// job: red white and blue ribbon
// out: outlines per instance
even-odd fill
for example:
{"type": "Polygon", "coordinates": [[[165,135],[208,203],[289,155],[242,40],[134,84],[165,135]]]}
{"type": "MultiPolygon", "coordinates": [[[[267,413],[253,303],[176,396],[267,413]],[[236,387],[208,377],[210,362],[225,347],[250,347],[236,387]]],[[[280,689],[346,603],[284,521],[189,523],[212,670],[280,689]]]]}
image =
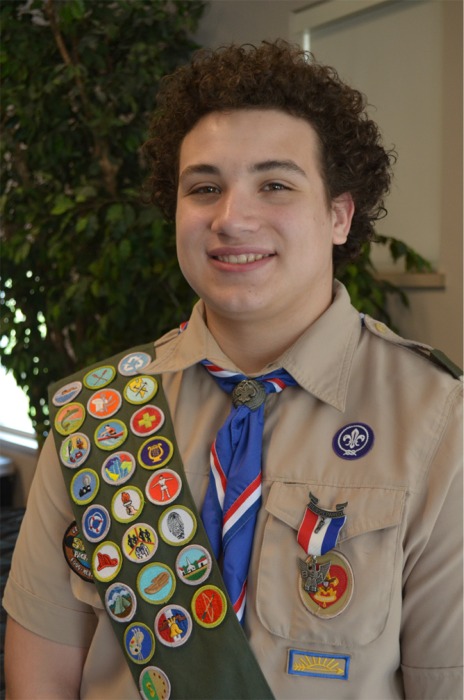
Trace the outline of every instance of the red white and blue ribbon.
{"type": "MultiPolygon", "coordinates": [[[[264,419],[264,402],[254,409],[250,409],[246,404],[233,405],[229,415],[217,434],[211,449],[210,463],[211,467],[208,487],[202,510],[202,518],[215,555],[219,562],[222,556],[222,568],[224,581],[238,619],[243,622],[246,599],[246,584],[251,555],[256,519],[261,503],[261,468],[264,419]]],[[[298,384],[285,370],[281,369],[250,381],[251,385],[258,382],[267,394],[280,392],[286,387],[298,384]]],[[[224,370],[206,360],[202,363],[223,390],[230,394],[242,382],[248,379],[242,374],[224,370]]]]}
{"type": "Polygon", "coordinates": [[[334,511],[323,509],[318,506],[318,500],[314,495],[310,493],[310,502],[307,506],[301,523],[298,532],[297,538],[298,542],[308,555],[317,556],[321,556],[335,547],[341,530],[346,520],[344,508],[348,503],[338,504],[334,511]]]}

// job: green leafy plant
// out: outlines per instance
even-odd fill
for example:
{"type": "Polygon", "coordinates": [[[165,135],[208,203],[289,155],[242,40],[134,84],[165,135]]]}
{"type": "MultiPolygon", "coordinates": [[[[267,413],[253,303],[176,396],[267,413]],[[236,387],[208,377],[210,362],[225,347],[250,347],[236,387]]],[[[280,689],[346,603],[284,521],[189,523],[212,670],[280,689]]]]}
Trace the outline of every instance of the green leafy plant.
{"type": "MultiPolygon", "coordinates": [[[[40,443],[48,430],[47,386],[55,380],[132,345],[151,340],[188,317],[194,296],[177,267],[173,226],[164,222],[156,209],[141,202],[144,165],[140,154],[160,78],[188,59],[196,44],[191,40],[206,3],[194,0],[111,0],[88,2],[84,0],[4,0],[0,3],[2,87],[1,121],[3,129],[1,187],[2,236],[0,337],[4,348],[2,362],[29,396],[32,421],[40,443]]],[[[341,275],[359,309],[385,319],[387,295],[399,293],[403,302],[408,300],[400,290],[377,280],[370,258],[370,246],[366,246],[359,262],[346,266],[341,275]]],[[[394,238],[379,241],[390,246],[391,254],[419,270],[427,264],[412,251],[394,238]]]]}

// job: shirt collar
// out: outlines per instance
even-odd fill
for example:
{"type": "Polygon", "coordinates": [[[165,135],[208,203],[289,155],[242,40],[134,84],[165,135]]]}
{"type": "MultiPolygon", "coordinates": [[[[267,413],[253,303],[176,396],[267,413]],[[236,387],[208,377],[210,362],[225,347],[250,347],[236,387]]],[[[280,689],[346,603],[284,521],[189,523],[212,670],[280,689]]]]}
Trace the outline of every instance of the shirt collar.
{"type": "MultiPolygon", "coordinates": [[[[265,368],[265,373],[283,366],[295,379],[301,387],[322,401],[341,411],[345,408],[349,380],[354,353],[359,341],[361,326],[359,314],[351,305],[347,291],[338,281],[334,282],[334,296],[332,304],[278,360],[265,368]]],[[[184,331],[173,330],[155,343],[157,357],[144,371],[155,374],[182,371],[206,359],[220,366],[233,371],[240,371],[221,350],[206,326],[203,301],[199,301],[194,307],[187,327],[184,331]]]]}

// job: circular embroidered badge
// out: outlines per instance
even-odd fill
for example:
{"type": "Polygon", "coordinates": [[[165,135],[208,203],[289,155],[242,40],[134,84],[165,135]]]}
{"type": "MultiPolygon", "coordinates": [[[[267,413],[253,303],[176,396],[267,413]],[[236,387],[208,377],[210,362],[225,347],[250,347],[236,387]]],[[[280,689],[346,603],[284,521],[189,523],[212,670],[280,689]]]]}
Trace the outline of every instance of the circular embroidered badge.
{"type": "Polygon", "coordinates": [[[139,687],[141,696],[145,700],[169,700],[171,692],[171,685],[169,679],[163,671],[157,667],[153,666],[149,666],[142,670],[139,679],[139,687]]]}
{"type": "Polygon", "coordinates": [[[124,389],[124,396],[127,401],[132,404],[143,404],[148,402],[156,395],[158,388],[158,383],[155,377],[147,375],[139,375],[128,381],[124,389]]]}
{"type": "Polygon", "coordinates": [[[341,428],[334,436],[332,445],[335,453],[343,459],[350,460],[358,459],[366,455],[371,449],[374,443],[374,434],[371,428],[367,424],[361,423],[351,423],[341,428]]]}
{"type": "Polygon", "coordinates": [[[129,480],[135,470],[136,464],[135,458],[131,453],[124,451],[119,451],[107,457],[103,463],[101,470],[102,476],[105,482],[109,483],[110,485],[117,486],[124,483],[129,480]]]}
{"type": "Polygon", "coordinates": [[[82,531],[85,537],[89,542],[96,543],[104,539],[110,528],[111,522],[109,514],[106,508],[100,505],[94,504],[87,508],[82,517],[82,531]]]}
{"type": "Polygon", "coordinates": [[[177,574],[182,581],[187,584],[193,586],[201,584],[207,579],[211,572],[212,566],[212,560],[208,551],[202,546],[194,544],[190,544],[181,551],[177,557],[176,562],[176,570],[177,574]]]}
{"type": "Polygon", "coordinates": [[[171,506],[162,513],[159,519],[158,526],[159,532],[163,540],[168,544],[176,546],[180,546],[188,543],[194,536],[196,531],[197,525],[196,519],[191,510],[184,506],[171,506]]]}
{"type": "Polygon", "coordinates": [[[79,381],[76,381],[69,383],[57,390],[54,395],[52,399],[52,403],[56,406],[62,406],[68,403],[76,398],[80,393],[82,389],[82,383],[79,381]]]}
{"type": "Polygon", "coordinates": [[[169,462],[172,457],[174,450],[172,442],[166,438],[159,436],[148,439],[143,443],[138,452],[138,461],[142,467],[149,469],[155,469],[163,467],[169,462]]]}
{"type": "Polygon", "coordinates": [[[76,521],[73,521],[66,530],[63,539],[63,552],[67,563],[74,573],[75,573],[83,580],[93,584],[93,576],[90,561],[85,550],[84,542],[80,534],[76,521]]]}
{"type": "Polygon", "coordinates": [[[55,421],[54,422],[56,430],[62,435],[69,435],[79,430],[85,419],[85,409],[83,405],[77,402],[73,402],[66,405],[59,409],[55,417],[55,421]]]}
{"type": "Polygon", "coordinates": [[[75,474],[71,482],[70,493],[72,500],[79,505],[85,505],[91,502],[95,497],[99,489],[100,481],[98,474],[93,470],[89,468],[84,468],[75,474]]]}
{"type": "Polygon", "coordinates": [[[114,378],[116,374],[116,369],[108,365],[104,365],[96,368],[86,373],[83,380],[85,386],[90,389],[98,389],[107,386],[114,378]]]}
{"type": "Polygon", "coordinates": [[[124,583],[117,582],[110,585],[105,592],[105,606],[107,611],[111,618],[118,622],[129,622],[134,617],[137,607],[137,600],[135,594],[131,588],[124,583]]]}
{"type": "Polygon", "coordinates": [[[100,449],[108,451],[111,450],[116,449],[123,444],[127,436],[128,431],[126,425],[120,420],[113,419],[102,423],[95,431],[94,438],[97,445],[100,449]]]}
{"type": "Polygon", "coordinates": [[[305,562],[299,560],[300,566],[299,594],[306,608],[313,614],[321,618],[333,618],[345,610],[351,599],[353,591],[354,579],[351,567],[346,557],[337,551],[332,550],[322,556],[318,556],[316,562],[311,555],[305,562]]]}
{"type": "Polygon", "coordinates": [[[111,506],[111,511],[114,517],[118,522],[127,523],[134,521],[139,516],[143,509],[144,505],[144,496],[140,489],[134,486],[120,488],[113,496],[111,506]]]}
{"type": "Polygon", "coordinates": [[[95,578],[102,582],[108,582],[114,579],[118,574],[122,565],[122,555],[118,545],[110,541],[104,541],[97,545],[92,556],[92,569],[95,578]]]}
{"type": "Polygon", "coordinates": [[[192,620],[190,615],[186,609],[178,605],[167,605],[160,610],[155,619],[154,628],[157,639],[163,644],[169,647],[176,647],[185,643],[191,635],[192,629],[192,620]]]}
{"type": "Polygon", "coordinates": [[[132,416],[130,422],[131,431],[137,436],[146,437],[158,431],[164,423],[165,419],[164,413],[156,406],[149,404],[138,409],[132,416]]]}
{"type": "Polygon", "coordinates": [[[196,591],[193,597],[191,605],[193,617],[200,626],[207,628],[214,628],[221,624],[225,617],[227,610],[227,600],[225,594],[216,586],[210,585],[206,585],[196,591]]]}
{"type": "Polygon", "coordinates": [[[120,409],[122,402],[121,394],[116,389],[107,388],[95,392],[89,399],[87,403],[87,410],[89,414],[98,419],[103,420],[112,416],[120,409]]]}
{"type": "Polygon", "coordinates": [[[91,445],[89,438],[83,433],[75,433],[63,440],[60,450],[60,458],[62,463],[66,466],[73,469],[77,468],[85,462],[90,453],[91,445]]]}
{"type": "Polygon", "coordinates": [[[125,556],[131,561],[139,564],[144,563],[153,557],[158,547],[158,537],[153,527],[145,523],[137,523],[126,530],[122,539],[122,549],[125,556]]]}
{"type": "Polygon", "coordinates": [[[145,624],[137,622],[132,622],[126,629],[124,635],[124,646],[128,656],[132,661],[138,664],[144,664],[148,662],[154,654],[155,648],[155,639],[152,631],[145,624]]]}
{"type": "Polygon", "coordinates": [[[167,505],[175,500],[180,493],[182,486],[181,477],[175,472],[169,469],[162,469],[151,476],[147,482],[145,490],[147,498],[156,505],[167,505]]]}
{"type": "Polygon", "coordinates": [[[135,351],[124,356],[118,363],[118,370],[121,375],[126,376],[133,376],[140,373],[151,361],[151,357],[148,353],[140,351],[135,351]]]}
{"type": "Polygon", "coordinates": [[[137,589],[141,597],[149,603],[154,604],[159,604],[166,603],[172,596],[175,590],[176,584],[174,573],[166,564],[155,562],[147,565],[142,568],[137,577],[137,589]]]}

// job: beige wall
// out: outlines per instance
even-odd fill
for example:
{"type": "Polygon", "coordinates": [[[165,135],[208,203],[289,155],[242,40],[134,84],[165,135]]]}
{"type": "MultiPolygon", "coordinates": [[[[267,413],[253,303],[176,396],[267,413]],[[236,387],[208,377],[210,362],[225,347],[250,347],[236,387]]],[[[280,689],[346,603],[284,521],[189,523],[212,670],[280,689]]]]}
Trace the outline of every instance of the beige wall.
{"type": "MultiPolygon", "coordinates": [[[[395,324],[404,336],[413,338],[440,348],[458,364],[462,364],[463,349],[462,342],[462,96],[462,5],[460,0],[436,0],[442,8],[442,89],[438,99],[442,100],[440,133],[436,134],[436,142],[427,144],[427,151],[416,154],[419,169],[435,168],[440,174],[441,192],[437,193],[438,205],[433,217],[439,222],[439,258],[435,261],[445,278],[445,288],[406,290],[410,300],[410,309],[405,309],[394,302],[391,309],[395,324]],[[433,164],[429,161],[430,153],[438,153],[433,164]]],[[[196,38],[202,46],[216,47],[233,41],[237,43],[258,43],[263,39],[290,38],[290,17],[296,10],[307,7],[314,3],[298,0],[211,0],[196,38]]],[[[411,35],[411,51],[414,52],[414,42],[421,35],[419,29],[411,35]]],[[[414,199],[420,202],[420,193],[414,192],[414,199]]],[[[343,75],[343,67],[335,64],[343,75]]],[[[404,90],[408,92],[409,86],[404,83],[404,90]]],[[[398,232],[397,237],[404,237],[398,232]]]]}

